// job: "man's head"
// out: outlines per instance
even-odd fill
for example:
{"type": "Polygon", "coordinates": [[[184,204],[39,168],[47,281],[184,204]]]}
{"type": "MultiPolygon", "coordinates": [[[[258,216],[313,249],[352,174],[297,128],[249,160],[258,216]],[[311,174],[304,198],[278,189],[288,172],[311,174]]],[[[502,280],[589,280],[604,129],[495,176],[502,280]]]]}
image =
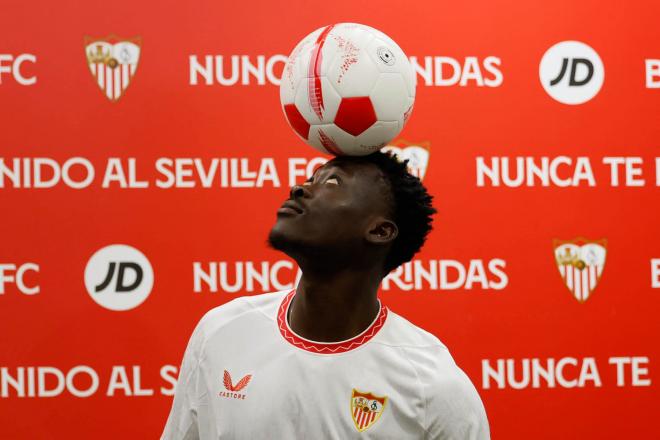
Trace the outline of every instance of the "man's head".
{"type": "Polygon", "coordinates": [[[375,266],[382,270],[383,276],[404,262],[409,261],[422,246],[431,227],[432,215],[436,212],[431,203],[432,199],[418,178],[408,172],[406,163],[399,162],[394,155],[377,152],[363,157],[347,156],[337,157],[320,167],[308,181],[291,189],[290,197],[278,211],[277,220],[269,235],[269,243],[273,248],[283,251],[296,260],[302,266],[328,267],[329,271],[347,268],[358,270],[371,269],[375,266]]]}

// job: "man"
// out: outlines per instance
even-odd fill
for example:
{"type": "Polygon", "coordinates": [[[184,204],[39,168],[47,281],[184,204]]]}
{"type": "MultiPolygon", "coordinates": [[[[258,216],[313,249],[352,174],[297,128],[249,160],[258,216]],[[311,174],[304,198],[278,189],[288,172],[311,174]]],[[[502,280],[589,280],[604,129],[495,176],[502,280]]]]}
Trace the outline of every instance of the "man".
{"type": "Polygon", "coordinates": [[[435,337],[388,310],[376,297],[380,281],[393,269],[412,258],[426,240],[435,210],[425,188],[396,157],[379,152],[363,157],[337,157],[318,169],[308,181],[291,189],[290,197],[277,212],[277,221],[269,234],[269,245],[295,259],[303,273],[295,290],[239,298],[209,311],[194,330],[183,359],[173,404],[162,439],[342,439],[365,438],[388,439],[488,439],[489,429],[484,408],[472,383],[454,362],[446,347],[435,337]]]}

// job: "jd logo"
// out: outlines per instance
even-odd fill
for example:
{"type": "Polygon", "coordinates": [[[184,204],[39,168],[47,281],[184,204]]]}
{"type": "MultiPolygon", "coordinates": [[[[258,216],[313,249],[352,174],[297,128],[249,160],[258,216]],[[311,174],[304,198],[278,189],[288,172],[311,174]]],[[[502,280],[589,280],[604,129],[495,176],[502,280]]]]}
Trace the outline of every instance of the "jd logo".
{"type": "Polygon", "coordinates": [[[592,48],[585,44],[577,41],[565,41],[556,44],[547,50],[540,63],[539,70],[540,81],[546,92],[553,98],[562,103],[572,105],[581,104],[590,100],[599,92],[604,80],[604,68],[600,57],[592,48]]]}
{"type": "Polygon", "coordinates": [[[84,279],[86,288],[89,294],[94,301],[105,308],[116,311],[123,311],[133,309],[146,300],[152,290],[154,279],[152,267],[145,255],[135,248],[125,245],[110,245],[99,250],[90,258],[85,269],[84,279]]]}
{"type": "MultiPolygon", "coordinates": [[[[594,69],[592,62],[585,58],[574,58],[571,60],[571,66],[569,80],[569,86],[581,86],[587,84],[592,78],[594,69]],[[577,80],[576,77],[577,67],[581,64],[586,66],[587,71],[586,75],[583,79],[577,80]]],[[[569,62],[569,58],[563,58],[560,72],[558,76],[550,82],[550,86],[555,86],[564,78],[569,62]]]]}
{"type": "MultiPolygon", "coordinates": [[[[117,274],[115,292],[129,292],[135,290],[135,288],[139,286],[143,278],[143,271],[140,265],[132,262],[120,262],[118,265],[119,269],[117,274]],[[126,271],[127,269],[133,271],[136,275],[134,281],[129,284],[124,285],[126,271]]],[[[95,286],[95,292],[99,292],[105,290],[110,284],[113,278],[117,264],[116,262],[111,262],[105,280],[99,285],[95,286]]]]}

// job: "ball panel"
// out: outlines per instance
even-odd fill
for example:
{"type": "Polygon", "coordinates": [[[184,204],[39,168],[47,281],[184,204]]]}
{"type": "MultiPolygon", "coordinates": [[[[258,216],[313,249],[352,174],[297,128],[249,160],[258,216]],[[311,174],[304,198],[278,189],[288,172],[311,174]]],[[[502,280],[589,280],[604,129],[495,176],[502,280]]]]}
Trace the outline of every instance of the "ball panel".
{"type": "Polygon", "coordinates": [[[357,136],[375,123],[377,119],[372,102],[368,96],[362,96],[360,97],[351,97],[342,99],[334,121],[335,125],[352,135],[357,136]]]}
{"type": "Polygon", "coordinates": [[[357,137],[357,148],[360,152],[359,155],[364,155],[372,153],[383,147],[395,137],[397,136],[400,131],[400,125],[398,121],[378,121],[357,137]]]}
{"type": "Polygon", "coordinates": [[[280,86],[280,101],[282,105],[291,104],[295,102],[295,96],[300,82],[302,78],[299,76],[295,76],[289,79],[282,78],[280,86]]]}
{"type": "Polygon", "coordinates": [[[307,141],[308,144],[318,151],[324,154],[333,154],[324,148],[317,130],[314,126],[310,126],[310,135],[307,141]]]}
{"type": "Polygon", "coordinates": [[[305,77],[307,73],[310,50],[322,29],[318,29],[308,35],[299,43],[298,43],[289,56],[282,75],[280,86],[280,96],[283,104],[294,102],[293,99],[283,100],[284,97],[295,96],[296,89],[301,78],[305,77]]]}
{"type": "Polygon", "coordinates": [[[416,86],[416,76],[413,68],[409,60],[405,54],[396,43],[389,43],[380,39],[374,39],[366,50],[381,73],[396,73],[400,74],[404,81],[405,86],[409,96],[414,97],[416,86]]]}
{"type": "Polygon", "coordinates": [[[322,125],[311,125],[309,141],[312,145],[320,151],[325,150],[327,153],[337,155],[352,155],[356,145],[356,138],[333,124],[326,124],[322,125]]]}
{"type": "Polygon", "coordinates": [[[396,45],[388,43],[378,38],[374,38],[365,49],[365,51],[369,56],[374,64],[381,73],[399,73],[404,66],[406,61],[405,56],[401,50],[396,45]]]}
{"type": "Polygon", "coordinates": [[[336,36],[337,42],[337,53],[332,63],[327,72],[327,75],[333,86],[342,97],[367,96],[378,78],[379,72],[369,56],[364,51],[365,45],[372,36],[359,31],[361,33],[336,36]]]}
{"type": "Polygon", "coordinates": [[[416,94],[417,76],[414,70],[407,57],[405,58],[407,67],[400,70],[400,74],[401,74],[407,89],[409,97],[414,100],[416,94]]]}
{"type": "Polygon", "coordinates": [[[328,34],[323,33],[328,26],[316,30],[304,38],[294,49],[290,55],[285,66],[280,86],[281,91],[280,95],[283,105],[292,101],[283,101],[292,94],[296,96],[298,87],[313,87],[313,84],[303,79],[322,75],[328,70],[333,61],[334,50],[331,50],[326,53],[321,49],[326,46],[328,34]]]}
{"type": "Polygon", "coordinates": [[[287,104],[283,106],[284,111],[288,121],[290,125],[296,132],[300,136],[305,140],[308,140],[310,127],[310,124],[307,122],[299,111],[295,104],[287,104]]]}
{"type": "Polygon", "coordinates": [[[377,119],[386,121],[399,120],[403,120],[404,113],[408,108],[408,103],[409,99],[406,86],[402,77],[399,73],[382,73],[370,94],[370,98],[376,113],[377,119]]]}
{"type": "Polygon", "coordinates": [[[330,123],[334,121],[341,99],[326,77],[320,77],[318,78],[302,78],[298,86],[295,98],[295,103],[298,109],[307,121],[313,124],[321,124],[330,123]]]}
{"type": "MultiPolygon", "coordinates": [[[[331,35],[335,25],[329,25],[321,29],[315,41],[308,48],[305,55],[306,75],[307,78],[318,78],[323,76],[327,76],[328,71],[335,61],[337,50],[336,44],[331,35]]],[[[309,82],[310,86],[314,83],[309,82]]],[[[314,94],[310,93],[311,97],[314,94]]]]}

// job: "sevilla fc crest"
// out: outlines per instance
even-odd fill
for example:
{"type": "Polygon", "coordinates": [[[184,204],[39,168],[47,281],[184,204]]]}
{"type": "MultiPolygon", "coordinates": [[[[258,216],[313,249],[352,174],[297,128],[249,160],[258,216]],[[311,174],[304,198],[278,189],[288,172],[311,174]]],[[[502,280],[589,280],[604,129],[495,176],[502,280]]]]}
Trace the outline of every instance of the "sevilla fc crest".
{"type": "Polygon", "coordinates": [[[427,170],[430,156],[430,142],[425,142],[411,143],[404,140],[397,140],[382,149],[382,151],[390,151],[397,154],[398,158],[401,160],[409,160],[408,165],[410,173],[416,176],[421,180],[423,180],[427,170]]]}
{"type": "Polygon", "coordinates": [[[606,239],[594,241],[579,238],[571,241],[554,240],[554,251],[555,259],[561,275],[568,289],[579,302],[584,302],[588,299],[599,282],[601,276],[603,271],[606,257],[606,239]]]}
{"type": "Polygon", "coordinates": [[[380,418],[388,400],[386,396],[381,397],[370,393],[364,393],[354,389],[352,390],[351,405],[351,413],[355,426],[359,432],[364,431],[374,424],[380,418]]]}
{"type": "Polygon", "coordinates": [[[134,37],[129,39],[121,38],[112,35],[104,38],[85,37],[85,53],[90,70],[97,84],[103,93],[110,101],[115,102],[122,96],[134,77],[140,56],[141,50],[141,37],[134,37]]]}

